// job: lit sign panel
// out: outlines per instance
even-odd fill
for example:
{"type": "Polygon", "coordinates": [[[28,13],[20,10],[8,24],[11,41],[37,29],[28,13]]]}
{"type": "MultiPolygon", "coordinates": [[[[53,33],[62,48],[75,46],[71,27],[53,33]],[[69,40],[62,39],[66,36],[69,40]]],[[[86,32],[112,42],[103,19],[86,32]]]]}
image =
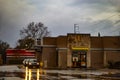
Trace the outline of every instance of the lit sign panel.
{"type": "Polygon", "coordinates": [[[67,41],[68,41],[67,45],[69,49],[76,50],[89,50],[90,44],[90,35],[88,34],[68,34],[67,37],[68,37],[67,41]]]}
{"type": "Polygon", "coordinates": [[[34,57],[35,56],[35,52],[34,51],[24,50],[19,50],[13,49],[10,49],[6,50],[6,53],[7,57],[13,57],[17,56],[22,57],[26,57],[28,56],[31,57],[29,56],[34,57]]]}
{"type": "Polygon", "coordinates": [[[76,47],[72,47],[72,50],[89,50],[89,48],[82,48],[76,47]]]}

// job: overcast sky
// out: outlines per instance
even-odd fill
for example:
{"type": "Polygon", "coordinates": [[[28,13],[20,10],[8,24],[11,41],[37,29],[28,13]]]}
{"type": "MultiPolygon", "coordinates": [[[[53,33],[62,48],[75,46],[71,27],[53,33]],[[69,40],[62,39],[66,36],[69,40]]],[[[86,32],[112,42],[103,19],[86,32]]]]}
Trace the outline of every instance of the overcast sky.
{"type": "Polygon", "coordinates": [[[120,4],[120,0],[0,0],[0,40],[2,40],[9,43],[11,46],[15,46],[17,41],[20,37],[19,33],[22,28],[27,26],[30,22],[40,22],[45,23],[43,24],[49,28],[47,29],[51,32],[51,36],[54,36],[65,35],[68,33],[73,33],[74,31],[74,24],[78,24],[80,33],[89,33],[92,35],[97,35],[99,31],[100,32],[102,36],[108,36],[119,35],[120,29],[120,4]]]}

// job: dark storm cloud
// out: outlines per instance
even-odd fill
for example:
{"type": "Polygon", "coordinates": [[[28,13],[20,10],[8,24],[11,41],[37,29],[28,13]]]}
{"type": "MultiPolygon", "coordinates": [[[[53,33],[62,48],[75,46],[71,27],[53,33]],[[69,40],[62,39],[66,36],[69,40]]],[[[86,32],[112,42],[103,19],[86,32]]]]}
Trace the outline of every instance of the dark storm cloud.
{"type": "Polygon", "coordinates": [[[120,0],[76,0],[72,3],[70,4],[74,7],[79,7],[84,6],[83,10],[81,11],[86,11],[84,10],[89,9],[89,12],[93,12],[93,17],[95,17],[95,15],[99,16],[103,14],[104,14],[104,17],[100,16],[103,17],[99,20],[93,21],[93,23],[91,24],[92,26],[88,26],[90,27],[94,30],[91,30],[91,34],[92,32],[93,34],[99,31],[100,31],[105,35],[114,35],[114,34],[110,32],[119,31],[120,29],[118,26],[119,25],[120,25],[119,21],[120,19],[120,18],[115,18],[117,19],[115,20],[113,19],[115,16],[119,15],[120,11],[120,4],[119,6],[120,0]],[[115,23],[117,23],[118,24],[116,27],[115,23]],[[117,14],[117,15],[114,15],[116,14],[117,14]],[[112,22],[116,22],[114,23],[112,22]],[[107,18],[109,19],[106,19],[107,18]],[[96,24],[97,23],[99,24],[96,24]],[[92,24],[95,24],[93,25],[92,24]]]}
{"type": "Polygon", "coordinates": [[[12,27],[16,27],[18,26],[14,26],[19,24],[23,21],[22,20],[26,14],[27,11],[29,11],[29,9],[26,3],[22,0],[18,1],[20,0],[7,0],[9,1],[4,0],[0,0],[0,23],[1,27],[4,27],[2,28],[10,26],[12,27]]]}
{"type": "Polygon", "coordinates": [[[106,10],[110,7],[111,9],[113,7],[114,8],[118,11],[120,11],[120,4],[119,6],[120,0],[76,0],[70,5],[77,6],[86,5],[90,7],[95,8],[99,10],[100,9],[106,10]]]}
{"type": "Polygon", "coordinates": [[[15,46],[16,41],[19,37],[19,28],[20,30],[22,26],[23,28],[23,23],[24,23],[23,19],[26,20],[23,18],[27,18],[25,17],[26,15],[27,10],[29,13],[30,11],[28,6],[24,1],[20,0],[21,1],[17,0],[6,0],[8,1],[4,0],[0,0],[0,39],[7,42],[13,46],[14,44],[15,46]]]}
{"type": "Polygon", "coordinates": [[[104,19],[119,12],[120,7],[119,2],[120,4],[120,0],[0,0],[0,39],[4,40],[12,44],[12,45],[15,44],[15,43],[19,37],[19,30],[26,26],[28,23],[32,21],[37,22],[42,22],[50,29],[52,36],[57,36],[62,34],[66,35],[66,33],[69,33],[74,32],[74,24],[78,24],[80,27],[80,32],[84,33],[85,32],[91,32],[90,34],[95,32],[95,33],[99,31],[104,32],[111,32],[114,28],[114,30],[119,29],[119,23],[116,24],[116,26],[113,22],[114,20],[114,22],[118,20],[119,22],[119,18],[113,19],[113,17],[105,20],[104,19]],[[97,22],[98,24],[100,21],[100,24],[99,24],[92,26],[90,26],[97,22]],[[105,22],[102,22],[102,24],[100,20],[102,20],[105,22]]]}
{"type": "Polygon", "coordinates": [[[75,0],[72,4],[75,6],[87,4],[88,5],[96,4],[105,5],[109,5],[118,6],[120,2],[120,0],[75,0]]]}

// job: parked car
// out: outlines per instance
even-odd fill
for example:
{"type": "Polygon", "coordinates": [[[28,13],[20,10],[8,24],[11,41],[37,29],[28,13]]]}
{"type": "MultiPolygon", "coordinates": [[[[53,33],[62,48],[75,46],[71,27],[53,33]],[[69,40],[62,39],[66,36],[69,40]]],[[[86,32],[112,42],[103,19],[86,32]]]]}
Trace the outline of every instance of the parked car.
{"type": "Polygon", "coordinates": [[[28,65],[28,68],[39,68],[40,66],[40,62],[36,59],[29,59],[28,63],[27,67],[28,65]]]}

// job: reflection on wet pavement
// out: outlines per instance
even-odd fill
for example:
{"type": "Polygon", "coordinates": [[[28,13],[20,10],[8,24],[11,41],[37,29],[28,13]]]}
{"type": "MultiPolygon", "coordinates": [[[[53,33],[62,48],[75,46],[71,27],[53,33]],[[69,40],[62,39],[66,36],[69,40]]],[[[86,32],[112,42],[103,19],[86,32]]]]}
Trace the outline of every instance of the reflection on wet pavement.
{"type": "MultiPolygon", "coordinates": [[[[4,77],[6,77],[4,80],[117,80],[108,76],[110,75],[101,75],[87,74],[78,74],[74,73],[76,72],[75,70],[73,74],[71,69],[70,71],[67,70],[53,70],[55,71],[51,70],[37,69],[28,69],[28,67],[26,67],[24,72],[14,71],[16,72],[11,72],[3,71],[5,72],[0,72],[0,80],[4,77]]],[[[116,77],[116,75],[111,75],[111,76],[115,77],[114,76],[116,77]]],[[[120,77],[120,76],[118,77],[119,79],[116,79],[118,80],[120,80],[120,77]]]]}
{"type": "MultiPolygon", "coordinates": [[[[28,69],[28,67],[26,67],[25,76],[25,80],[32,80],[30,79],[35,78],[35,76],[34,78],[35,74],[33,77],[33,74],[32,69],[28,69]]],[[[39,76],[40,72],[40,69],[35,69],[38,71],[36,71],[36,80],[39,80],[40,74],[39,76]]]]}
{"type": "Polygon", "coordinates": [[[46,73],[45,70],[41,69],[29,69],[26,67],[25,75],[25,79],[23,80],[67,80],[80,79],[84,79],[89,80],[87,79],[91,80],[95,80],[93,79],[88,79],[90,78],[85,75],[79,75],[67,74],[53,73],[48,73],[50,72],[46,73]]]}

